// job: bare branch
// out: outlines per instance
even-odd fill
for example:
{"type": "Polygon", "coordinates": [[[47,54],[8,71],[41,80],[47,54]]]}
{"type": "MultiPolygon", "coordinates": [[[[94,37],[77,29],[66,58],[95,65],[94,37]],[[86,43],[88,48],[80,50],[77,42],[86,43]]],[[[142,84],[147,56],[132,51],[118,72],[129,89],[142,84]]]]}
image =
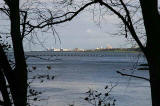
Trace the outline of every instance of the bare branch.
{"type": "Polygon", "coordinates": [[[129,30],[132,36],[135,40],[143,52],[145,51],[145,47],[143,46],[136,33],[133,26],[130,16],[130,14],[126,6],[122,0],[120,0],[120,1],[126,12],[126,14],[128,18],[126,21],[126,18],[112,7],[106,3],[100,0],[98,0],[101,5],[103,5],[109,9],[118,16],[127,27],[129,30]]]}
{"type": "Polygon", "coordinates": [[[123,76],[128,76],[136,78],[143,79],[147,81],[150,81],[150,79],[144,77],[132,75],[123,73],[119,71],[116,71],[117,73],[123,76]]]}
{"type": "Polygon", "coordinates": [[[143,51],[144,51],[144,47],[139,39],[133,26],[133,24],[131,18],[130,13],[128,9],[123,1],[124,0],[120,0],[121,3],[124,8],[125,11],[128,19],[127,21],[128,21],[129,26],[127,25],[129,30],[130,30],[132,36],[136,41],[142,50],[143,51]]]}
{"type": "Polygon", "coordinates": [[[2,8],[0,8],[0,12],[1,11],[7,15],[8,17],[10,13],[9,9],[8,9],[4,7],[2,8]]]}
{"type": "Polygon", "coordinates": [[[11,5],[11,0],[4,0],[4,1],[8,6],[9,8],[11,5]]]}
{"type": "Polygon", "coordinates": [[[37,28],[37,29],[41,29],[47,26],[50,26],[62,23],[66,22],[71,20],[75,17],[82,11],[87,7],[95,3],[95,1],[91,1],[93,2],[90,2],[81,7],[80,9],[74,12],[68,12],[60,16],[55,17],[51,17],[51,18],[46,20],[42,22],[37,25],[33,25],[28,22],[25,23],[29,26],[30,29],[26,35],[27,35],[33,31],[33,30],[37,28]],[[64,18],[62,17],[66,18],[58,21],[54,21],[55,19],[64,18]],[[70,16],[68,18],[68,15],[72,15],[70,16]]]}
{"type": "Polygon", "coordinates": [[[23,12],[22,15],[24,13],[23,19],[22,22],[23,20],[22,27],[22,34],[21,34],[23,39],[23,37],[24,37],[26,29],[26,25],[27,15],[27,11],[23,12]]]}

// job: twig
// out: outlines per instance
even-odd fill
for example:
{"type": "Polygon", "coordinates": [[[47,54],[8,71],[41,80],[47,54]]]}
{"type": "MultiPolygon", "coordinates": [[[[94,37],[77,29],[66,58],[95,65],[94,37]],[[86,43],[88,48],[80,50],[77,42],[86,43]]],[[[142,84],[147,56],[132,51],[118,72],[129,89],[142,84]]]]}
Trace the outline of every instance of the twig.
{"type": "Polygon", "coordinates": [[[143,79],[147,81],[150,81],[150,79],[144,77],[132,75],[123,73],[119,71],[116,71],[117,73],[123,76],[128,76],[136,78],[143,79]]]}

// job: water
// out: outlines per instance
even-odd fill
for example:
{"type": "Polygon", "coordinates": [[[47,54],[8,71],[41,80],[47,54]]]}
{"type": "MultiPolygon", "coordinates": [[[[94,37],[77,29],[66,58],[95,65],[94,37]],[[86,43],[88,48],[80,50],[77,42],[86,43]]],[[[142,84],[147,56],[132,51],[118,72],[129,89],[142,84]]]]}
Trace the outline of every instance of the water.
{"type": "Polygon", "coordinates": [[[87,96],[85,93],[89,88],[97,90],[103,92],[104,87],[107,85],[113,85],[118,84],[114,88],[111,93],[117,101],[116,102],[116,106],[151,106],[151,102],[149,82],[144,80],[135,78],[127,77],[122,76],[116,73],[117,70],[121,71],[121,72],[135,75],[142,76],[148,78],[148,71],[144,70],[142,71],[138,71],[134,68],[138,68],[137,64],[145,63],[145,59],[143,57],[139,58],[137,56],[125,57],[121,56],[119,57],[115,56],[109,57],[90,57],[84,56],[86,57],[74,56],[57,56],[59,57],[42,56],[43,58],[51,60],[50,61],[44,60],[34,57],[28,58],[27,62],[29,65],[29,69],[33,71],[29,73],[29,77],[36,75],[46,74],[55,75],[54,80],[50,80],[42,82],[41,84],[39,80],[35,80],[31,85],[36,89],[40,91],[44,91],[40,98],[45,99],[39,102],[34,102],[34,104],[38,104],[38,106],[68,106],[69,104],[73,104],[76,106],[92,106],[86,102],[83,98],[87,96]],[[47,69],[47,66],[51,66],[51,70],[47,69]],[[33,66],[36,67],[36,71],[32,69],[33,66]]]}

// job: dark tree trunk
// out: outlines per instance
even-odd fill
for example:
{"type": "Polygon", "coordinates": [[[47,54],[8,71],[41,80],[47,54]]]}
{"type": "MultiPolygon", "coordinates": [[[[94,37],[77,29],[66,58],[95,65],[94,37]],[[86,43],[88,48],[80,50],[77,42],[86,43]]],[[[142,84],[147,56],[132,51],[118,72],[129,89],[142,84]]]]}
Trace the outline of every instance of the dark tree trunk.
{"type": "Polygon", "coordinates": [[[147,58],[149,66],[150,81],[151,91],[152,102],[152,106],[160,106],[159,97],[160,99],[160,85],[159,87],[160,79],[160,62],[159,58],[160,60],[160,55],[157,55],[159,54],[151,51],[153,50],[151,50],[147,52],[147,56],[148,54],[147,58]]]}
{"type": "Polygon", "coordinates": [[[2,104],[5,106],[11,106],[11,102],[9,96],[9,92],[7,91],[6,80],[5,81],[4,75],[2,70],[3,70],[1,66],[0,69],[0,91],[1,91],[4,103],[2,104]]]}
{"type": "Polygon", "coordinates": [[[159,37],[160,35],[160,16],[158,10],[158,0],[140,0],[141,5],[142,9],[142,13],[144,21],[145,31],[146,29],[147,43],[145,53],[149,66],[150,82],[151,88],[152,106],[160,106],[160,101],[159,103],[160,95],[160,85],[159,87],[160,79],[160,53],[159,55],[160,49],[160,45],[159,47],[160,41],[159,37]]]}
{"type": "Polygon", "coordinates": [[[11,35],[13,46],[14,51],[15,65],[16,66],[13,74],[15,79],[15,82],[13,84],[13,88],[12,88],[14,92],[13,91],[14,95],[13,93],[13,99],[15,106],[26,106],[27,102],[27,71],[25,58],[24,53],[22,39],[20,29],[20,22],[19,5],[19,0],[11,0],[10,11],[11,28],[11,35]]]}
{"type": "Polygon", "coordinates": [[[152,105],[153,106],[160,106],[159,97],[160,99],[160,85],[159,87],[160,79],[160,53],[159,55],[160,49],[160,45],[159,47],[160,41],[159,37],[160,35],[160,22],[159,24],[160,19],[155,19],[156,24],[154,24],[154,22],[150,25],[150,29],[147,30],[148,33],[146,34],[148,35],[147,38],[146,55],[147,60],[149,65],[150,83],[151,89],[152,105]]]}
{"type": "MultiPolygon", "coordinates": [[[[160,29],[159,31],[160,25],[159,23],[159,27],[155,23],[155,26],[149,30],[148,31],[150,35],[149,37],[148,35],[146,50],[146,56],[149,66],[150,81],[151,91],[152,102],[152,106],[160,106],[159,97],[160,99],[160,85],[159,87],[160,79],[160,53],[159,55],[160,47],[159,45],[160,41],[159,37],[160,35],[160,29]]],[[[158,19],[157,22],[158,24],[158,19]]],[[[153,23],[152,26],[154,25],[153,23]]]]}

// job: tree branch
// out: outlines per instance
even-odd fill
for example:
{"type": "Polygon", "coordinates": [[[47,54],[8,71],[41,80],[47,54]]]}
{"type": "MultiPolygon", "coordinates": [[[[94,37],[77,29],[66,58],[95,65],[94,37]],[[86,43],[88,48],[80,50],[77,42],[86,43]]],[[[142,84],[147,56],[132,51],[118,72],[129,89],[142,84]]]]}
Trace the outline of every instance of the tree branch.
{"type": "Polygon", "coordinates": [[[9,8],[11,5],[11,0],[4,0],[4,1],[8,6],[9,8]]]}
{"type": "Polygon", "coordinates": [[[102,5],[103,5],[109,9],[120,18],[125,25],[126,25],[130,32],[132,36],[135,40],[143,52],[145,52],[145,48],[142,44],[137,35],[135,31],[130,17],[129,12],[127,8],[122,0],[120,0],[123,7],[125,8],[126,14],[128,16],[128,20],[127,21],[125,17],[122,16],[124,15],[121,14],[109,5],[101,0],[98,0],[98,2],[102,5]]]}
{"type": "Polygon", "coordinates": [[[8,12],[10,12],[8,8],[7,10],[4,6],[4,8],[0,8],[0,12],[1,11],[7,15],[8,17],[10,13],[8,12]]]}
{"type": "Polygon", "coordinates": [[[138,37],[134,28],[130,15],[130,13],[127,7],[123,1],[124,0],[120,0],[121,3],[124,8],[125,11],[128,18],[128,20],[127,20],[129,24],[127,25],[129,30],[130,30],[130,32],[132,36],[135,40],[139,46],[142,50],[142,51],[146,51],[144,49],[144,47],[138,37]],[[128,27],[128,25],[129,25],[129,26],[128,27]]]}
{"type": "Polygon", "coordinates": [[[117,73],[123,76],[128,76],[141,79],[148,81],[150,81],[150,79],[144,77],[132,75],[123,73],[119,71],[116,71],[117,73]]]}
{"type": "Polygon", "coordinates": [[[41,29],[47,26],[55,25],[58,24],[66,22],[71,20],[75,17],[82,11],[87,7],[97,2],[93,1],[91,2],[90,2],[86,4],[78,10],[74,12],[68,12],[63,15],[56,17],[52,17],[49,19],[44,21],[37,25],[33,25],[28,22],[26,23],[30,28],[30,29],[26,35],[27,35],[33,31],[33,30],[37,28],[37,29],[41,29]],[[64,18],[62,17],[66,17],[68,18],[65,18],[65,19],[53,22],[53,20],[60,18],[64,18]],[[73,15],[69,17],[66,16],[70,14],[74,14],[73,15]]]}
{"type": "MultiPolygon", "coordinates": [[[[26,28],[27,13],[27,11],[25,11],[24,14],[23,18],[22,31],[22,35],[21,33],[22,38],[22,40],[25,34],[26,28]]],[[[22,14],[23,14],[23,13],[22,12],[22,14]]]]}

